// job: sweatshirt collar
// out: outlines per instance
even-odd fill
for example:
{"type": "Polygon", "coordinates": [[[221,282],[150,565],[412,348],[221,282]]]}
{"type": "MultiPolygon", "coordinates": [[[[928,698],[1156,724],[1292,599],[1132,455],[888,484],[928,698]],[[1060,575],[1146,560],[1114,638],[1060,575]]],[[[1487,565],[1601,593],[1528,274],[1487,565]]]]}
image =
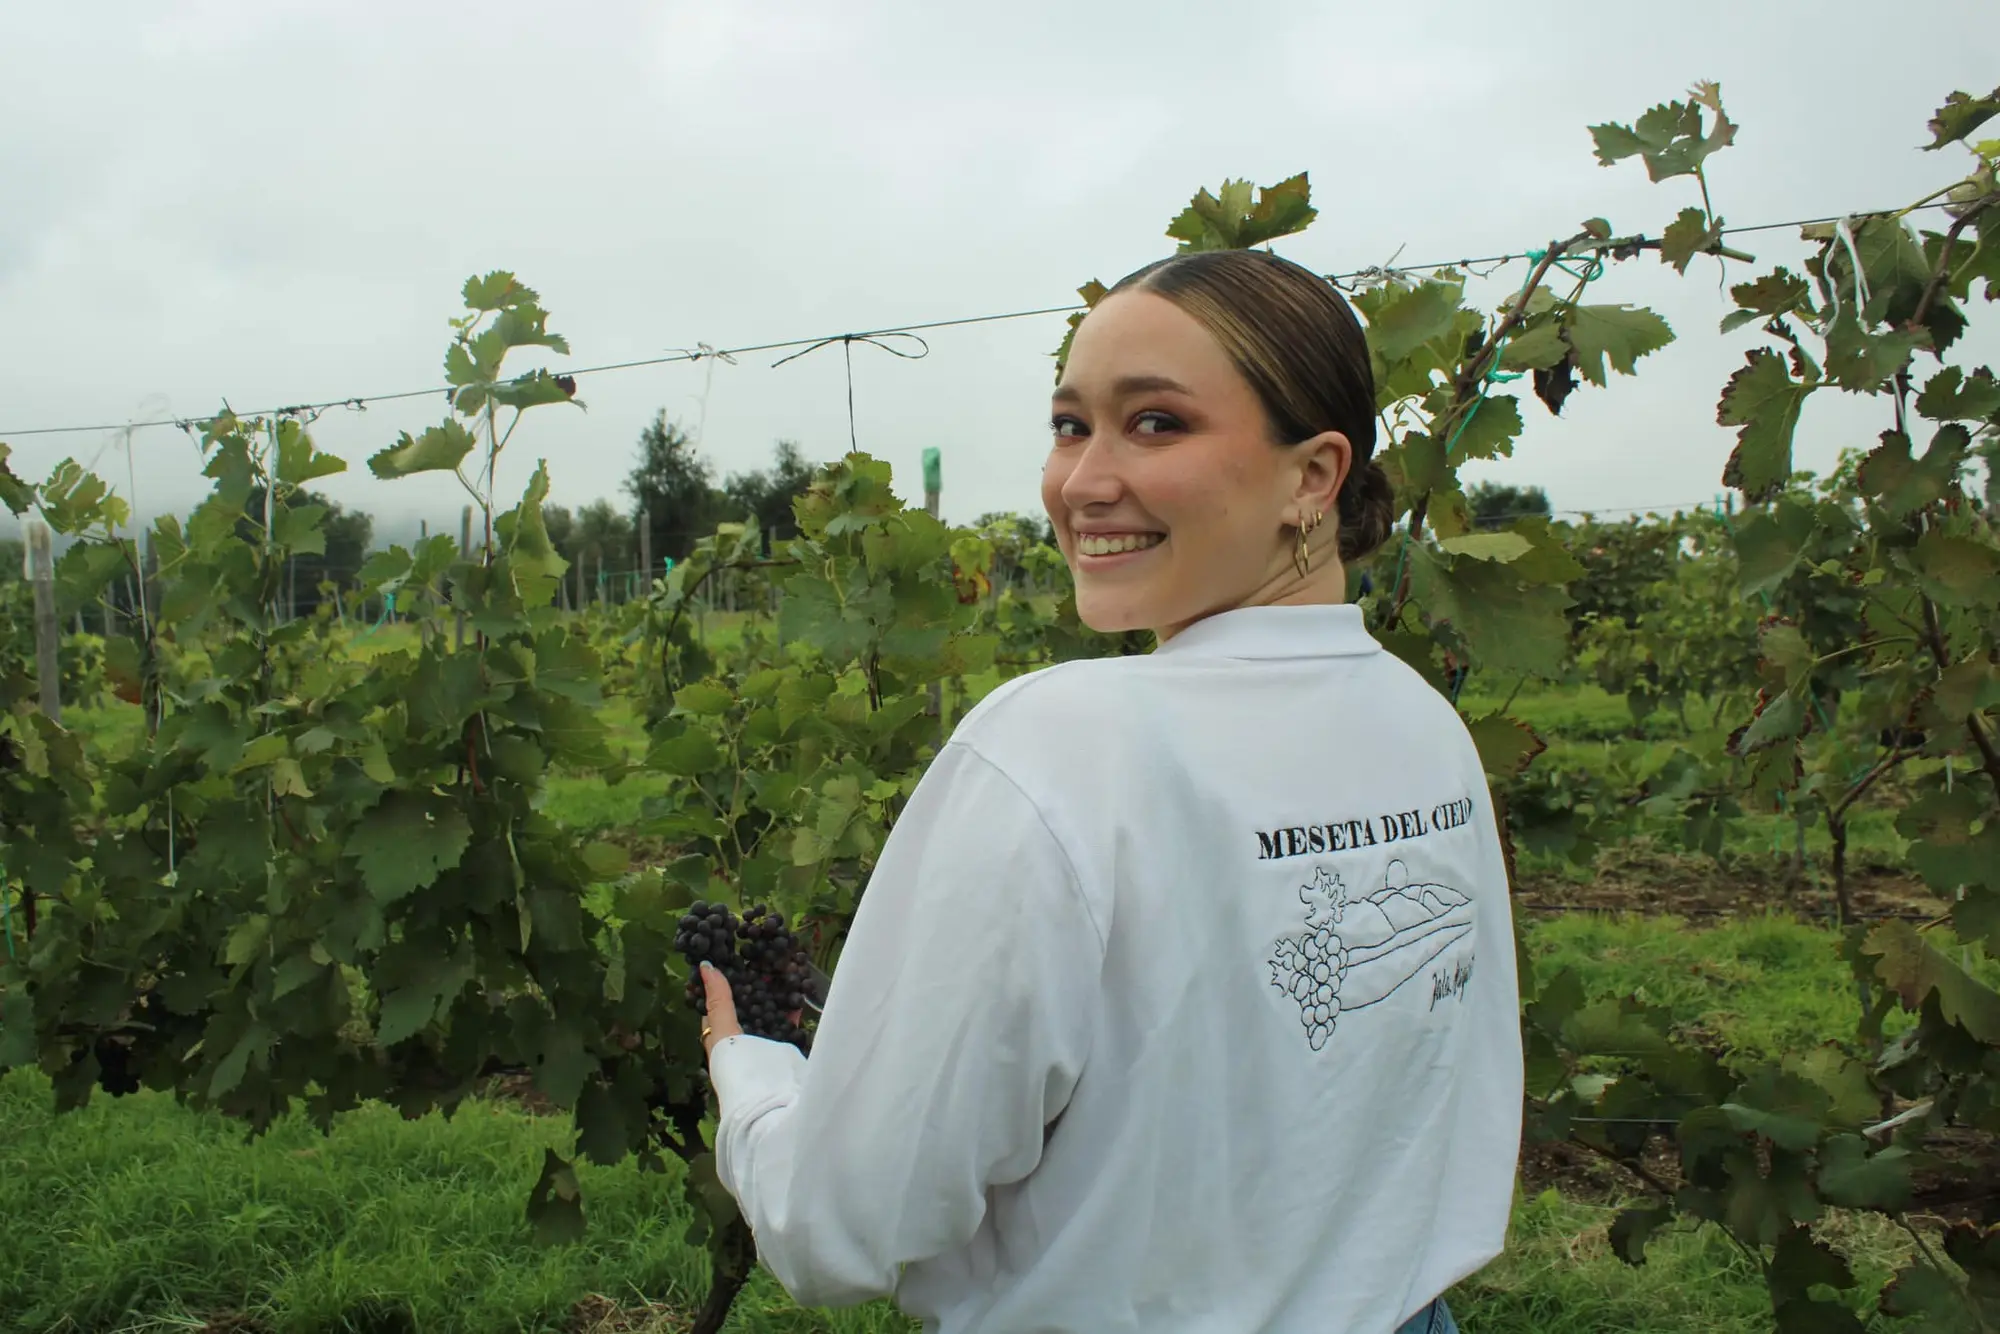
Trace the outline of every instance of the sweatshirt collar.
{"type": "Polygon", "coordinates": [[[1360,607],[1349,604],[1244,607],[1214,614],[1194,623],[1155,649],[1154,656],[1231,659],[1287,659],[1371,653],[1381,646],[1367,631],[1360,607]]]}

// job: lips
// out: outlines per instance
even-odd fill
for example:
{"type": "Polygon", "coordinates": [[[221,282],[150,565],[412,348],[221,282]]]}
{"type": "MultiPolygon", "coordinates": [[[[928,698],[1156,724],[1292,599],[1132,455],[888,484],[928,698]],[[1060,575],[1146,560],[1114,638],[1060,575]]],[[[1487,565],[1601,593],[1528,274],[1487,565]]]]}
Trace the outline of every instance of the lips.
{"type": "Polygon", "coordinates": [[[1149,549],[1165,541],[1165,535],[1160,533],[1092,533],[1077,535],[1077,548],[1081,554],[1091,556],[1110,556],[1149,549]]]}

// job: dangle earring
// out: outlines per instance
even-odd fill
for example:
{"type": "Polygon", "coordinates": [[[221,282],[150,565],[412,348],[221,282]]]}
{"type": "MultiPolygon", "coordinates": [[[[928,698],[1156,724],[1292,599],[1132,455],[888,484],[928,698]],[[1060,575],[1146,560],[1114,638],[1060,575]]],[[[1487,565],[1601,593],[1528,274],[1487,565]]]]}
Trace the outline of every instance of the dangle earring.
{"type": "Polygon", "coordinates": [[[1307,541],[1308,534],[1318,526],[1323,519],[1323,512],[1314,510],[1309,518],[1303,517],[1297,528],[1297,534],[1294,555],[1294,563],[1300,577],[1304,579],[1310,572],[1310,551],[1307,541]]]}

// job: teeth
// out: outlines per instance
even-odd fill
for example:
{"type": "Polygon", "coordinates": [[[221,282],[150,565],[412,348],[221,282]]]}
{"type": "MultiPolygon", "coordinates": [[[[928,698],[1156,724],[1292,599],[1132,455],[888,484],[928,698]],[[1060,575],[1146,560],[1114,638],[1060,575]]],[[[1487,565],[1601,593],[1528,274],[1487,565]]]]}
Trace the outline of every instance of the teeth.
{"type": "Polygon", "coordinates": [[[1128,534],[1115,536],[1086,535],[1079,538],[1079,549],[1083,554],[1103,556],[1150,548],[1165,540],[1163,534],[1128,534]]]}

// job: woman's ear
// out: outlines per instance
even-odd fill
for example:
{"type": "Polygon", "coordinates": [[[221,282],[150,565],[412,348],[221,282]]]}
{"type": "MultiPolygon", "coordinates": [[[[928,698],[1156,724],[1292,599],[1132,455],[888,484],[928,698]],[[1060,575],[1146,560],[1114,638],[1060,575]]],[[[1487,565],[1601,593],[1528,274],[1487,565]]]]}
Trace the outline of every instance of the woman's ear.
{"type": "Polygon", "coordinates": [[[1294,451],[1298,474],[1294,501],[1303,513],[1333,514],[1341,487],[1352,469],[1353,453],[1351,443],[1343,432],[1327,431],[1298,444],[1294,451]]]}

